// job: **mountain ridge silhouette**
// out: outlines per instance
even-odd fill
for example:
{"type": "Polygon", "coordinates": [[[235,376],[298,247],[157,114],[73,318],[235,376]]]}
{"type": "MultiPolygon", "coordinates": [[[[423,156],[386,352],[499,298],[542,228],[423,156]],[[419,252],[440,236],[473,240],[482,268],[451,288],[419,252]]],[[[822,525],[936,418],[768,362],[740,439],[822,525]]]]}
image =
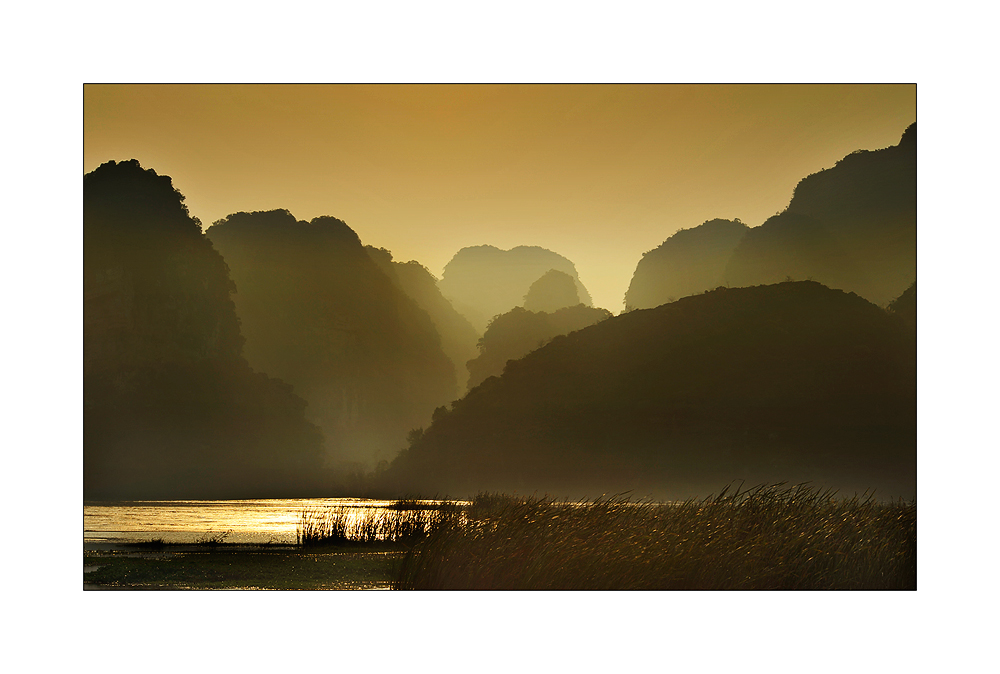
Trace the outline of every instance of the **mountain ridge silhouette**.
{"type": "Polygon", "coordinates": [[[485,491],[538,491],[580,497],[631,489],[664,498],[685,498],[712,493],[731,481],[811,481],[835,488],[869,489],[910,498],[915,490],[916,377],[915,339],[896,318],[856,295],[806,281],[732,289],[721,288],[655,308],[628,312],[559,338],[507,365],[501,377],[490,377],[443,413],[393,463],[384,480],[386,489],[460,496],[485,491]]]}
{"type": "Polygon", "coordinates": [[[479,355],[467,363],[469,375],[468,388],[474,388],[491,376],[500,376],[508,361],[519,359],[558,336],[570,333],[611,317],[610,311],[580,304],[570,307],[565,307],[553,312],[534,312],[518,306],[492,320],[479,344],[479,355]]]}
{"type": "Polygon", "coordinates": [[[835,165],[804,177],[795,187],[788,206],[758,226],[739,229],[740,221],[712,220],[691,229],[681,229],[656,248],[644,254],[637,265],[625,297],[626,309],[647,308],[720,286],[739,287],[776,283],[786,280],[816,280],[832,288],[854,292],[880,306],[899,296],[916,278],[917,139],[915,123],[905,129],[898,144],[877,150],[857,150],[838,161],[835,165]]]}
{"type": "Polygon", "coordinates": [[[242,353],[244,341],[231,295],[235,289],[225,261],[204,234],[170,179],[131,161],[105,163],[84,177],[84,444],[84,496],[89,499],[222,498],[316,493],[323,437],[319,429],[304,418],[306,403],[287,383],[252,370],[242,353]]]}
{"type": "Polygon", "coordinates": [[[472,324],[441,294],[436,277],[424,266],[413,260],[405,263],[394,261],[391,251],[366,245],[365,250],[398,287],[409,296],[428,314],[440,336],[442,348],[454,365],[459,382],[464,383],[467,378],[466,363],[477,355],[476,346],[479,336],[472,324]]]}
{"type": "Polygon", "coordinates": [[[235,213],[217,222],[205,232],[226,258],[238,289],[236,303],[245,336],[248,361],[290,382],[310,404],[309,415],[325,432],[330,462],[371,464],[390,458],[403,443],[409,429],[429,422],[432,410],[453,400],[458,391],[455,369],[442,350],[440,337],[429,315],[410,297],[398,288],[367,252],[357,234],[343,221],[329,215],[300,222],[287,210],[235,213]]]}

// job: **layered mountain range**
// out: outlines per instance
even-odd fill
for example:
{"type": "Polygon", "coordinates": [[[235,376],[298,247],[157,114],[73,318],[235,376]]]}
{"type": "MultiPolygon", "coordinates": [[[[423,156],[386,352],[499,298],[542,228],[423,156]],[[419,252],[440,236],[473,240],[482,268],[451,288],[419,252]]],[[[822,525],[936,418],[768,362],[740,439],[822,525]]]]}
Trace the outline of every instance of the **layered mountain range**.
{"type": "Polygon", "coordinates": [[[170,178],[142,168],[135,160],[106,163],[84,177],[84,495],[93,499],[230,498],[316,493],[320,488],[323,440],[321,431],[304,417],[306,402],[286,383],[251,369],[243,354],[244,339],[231,295],[235,289],[225,261],[204,235],[198,220],[191,217],[170,178]]]}
{"type": "Polygon", "coordinates": [[[204,232],[169,179],[132,161],[105,164],[84,177],[84,485],[86,498],[223,498],[342,494],[344,471],[379,469],[364,479],[383,493],[470,496],[484,490],[586,497],[624,491],[671,500],[706,495],[737,479],[750,483],[807,481],[848,492],[876,488],[884,495],[913,497],[916,471],[916,125],[893,148],[857,152],[798,183],[787,209],[756,227],[721,218],[675,233],[638,262],[621,316],[594,307],[570,260],[546,248],[478,246],[459,250],[438,280],[418,262],[398,263],[387,249],[364,245],[347,223],[329,215],[302,222],[285,210],[233,213],[204,232]]]}
{"type": "Polygon", "coordinates": [[[437,280],[429,270],[414,259],[405,263],[394,261],[392,253],[384,248],[365,246],[365,250],[397,288],[413,299],[419,307],[427,313],[440,336],[442,349],[452,362],[463,393],[467,374],[466,363],[477,355],[477,343],[479,335],[471,323],[444,298],[438,286],[437,280]]]}
{"type": "Polygon", "coordinates": [[[571,276],[576,286],[578,302],[588,306],[592,304],[590,294],[580,281],[574,263],[557,253],[537,246],[519,246],[506,251],[489,245],[461,248],[445,266],[439,285],[442,293],[482,334],[492,318],[523,304],[532,285],[552,269],[571,276]]]}
{"type": "Polygon", "coordinates": [[[717,491],[734,479],[750,482],[806,481],[846,490],[879,489],[889,495],[912,497],[915,491],[916,377],[915,332],[905,321],[855,295],[807,281],[736,289],[723,288],[647,310],[636,310],[554,339],[521,359],[508,363],[501,376],[488,379],[443,413],[394,462],[386,477],[386,490],[469,496],[481,491],[542,492],[573,497],[589,497],[626,490],[667,498],[686,498],[717,491]]]}
{"type": "Polygon", "coordinates": [[[469,373],[468,388],[474,388],[489,378],[501,375],[508,361],[517,360],[548,343],[557,336],[564,335],[610,318],[612,314],[608,310],[579,305],[564,307],[552,312],[540,311],[530,311],[522,307],[516,307],[510,311],[497,317],[491,322],[479,344],[479,355],[467,363],[469,373]]]}
{"type": "Polygon", "coordinates": [[[811,279],[831,287],[854,292],[881,307],[898,296],[916,279],[916,177],[917,155],[916,123],[905,130],[898,145],[875,151],[860,150],[845,157],[834,166],[806,177],[797,185],[787,208],[752,229],[739,221],[713,220],[688,230],[680,230],[655,249],[646,253],[638,264],[625,299],[627,308],[648,308],[720,286],[734,287],[811,279]]]}
{"type": "Polygon", "coordinates": [[[427,423],[434,408],[451,402],[459,393],[454,365],[443,352],[441,338],[431,317],[387,275],[347,224],[333,217],[319,217],[308,222],[296,220],[287,210],[233,214],[215,223],[206,234],[225,257],[238,290],[235,300],[246,342],[245,351],[250,364],[291,383],[310,404],[307,415],[325,431],[329,458],[337,462],[365,462],[393,457],[410,429],[427,423]]]}

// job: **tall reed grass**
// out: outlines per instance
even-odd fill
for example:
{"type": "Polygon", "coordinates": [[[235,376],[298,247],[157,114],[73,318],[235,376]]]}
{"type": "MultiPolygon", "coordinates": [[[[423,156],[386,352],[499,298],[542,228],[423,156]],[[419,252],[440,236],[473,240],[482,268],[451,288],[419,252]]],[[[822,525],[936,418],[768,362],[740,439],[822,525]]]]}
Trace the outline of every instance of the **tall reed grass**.
{"type": "Polygon", "coordinates": [[[452,518],[435,527],[404,557],[395,589],[614,589],[618,590],[687,589],[916,589],[916,503],[880,503],[870,496],[843,498],[805,486],[772,485],[743,491],[726,489],[706,500],[664,505],[615,496],[577,504],[560,503],[547,498],[521,498],[483,493],[472,502],[464,518],[452,518]]]}
{"type": "Polygon", "coordinates": [[[389,543],[412,544],[424,537],[433,528],[440,525],[444,520],[454,517],[460,512],[457,505],[445,502],[433,504],[409,500],[395,502],[384,508],[374,508],[342,506],[304,511],[297,527],[297,544],[304,547],[331,545],[347,545],[389,543]]]}

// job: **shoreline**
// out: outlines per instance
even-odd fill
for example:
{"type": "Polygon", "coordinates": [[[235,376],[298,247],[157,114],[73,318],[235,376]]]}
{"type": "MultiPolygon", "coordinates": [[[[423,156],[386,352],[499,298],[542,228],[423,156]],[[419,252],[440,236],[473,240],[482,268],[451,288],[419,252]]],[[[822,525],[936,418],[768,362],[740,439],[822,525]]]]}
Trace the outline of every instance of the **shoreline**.
{"type": "Polygon", "coordinates": [[[311,548],[289,545],[220,544],[216,545],[166,544],[154,547],[130,544],[90,543],[84,547],[83,590],[88,591],[111,590],[342,590],[391,589],[399,562],[406,553],[398,546],[335,546],[311,548]]]}

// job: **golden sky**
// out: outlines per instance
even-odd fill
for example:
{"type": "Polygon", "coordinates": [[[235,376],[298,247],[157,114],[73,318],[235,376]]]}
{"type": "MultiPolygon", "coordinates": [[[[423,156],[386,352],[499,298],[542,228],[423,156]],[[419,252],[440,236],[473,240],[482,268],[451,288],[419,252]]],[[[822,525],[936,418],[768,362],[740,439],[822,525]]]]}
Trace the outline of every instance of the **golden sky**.
{"type": "Polygon", "coordinates": [[[676,231],[719,217],[757,225],[786,206],[799,179],[831,165],[855,149],[877,149],[896,144],[905,128],[916,120],[916,85],[84,85],[84,171],[89,172],[105,161],[137,158],[144,167],[169,176],[205,227],[233,212],[286,208],[301,220],[329,214],[345,220],[367,244],[390,249],[398,261],[418,260],[439,277],[445,265],[461,247],[488,244],[506,249],[519,245],[543,246],[572,259],[595,304],[618,313],[638,259],[676,231]]]}

